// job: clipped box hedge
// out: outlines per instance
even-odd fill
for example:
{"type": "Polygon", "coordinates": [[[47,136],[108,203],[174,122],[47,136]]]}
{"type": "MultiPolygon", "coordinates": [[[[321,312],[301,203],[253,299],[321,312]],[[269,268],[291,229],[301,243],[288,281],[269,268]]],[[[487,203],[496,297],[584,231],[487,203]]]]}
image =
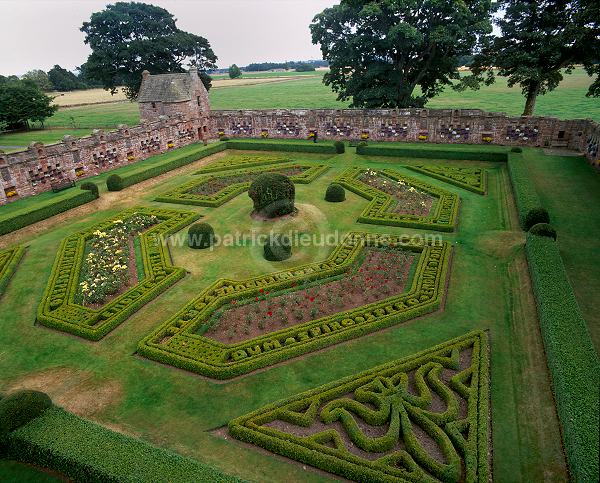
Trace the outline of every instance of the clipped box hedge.
{"type": "Polygon", "coordinates": [[[383,156],[436,159],[461,160],[475,160],[482,161],[503,162],[507,161],[507,152],[491,152],[483,150],[442,149],[427,147],[426,145],[418,146],[388,146],[373,144],[375,145],[358,145],[356,152],[360,155],[383,156]]]}
{"type": "Polygon", "coordinates": [[[596,352],[566,273],[557,244],[550,238],[527,233],[526,253],[538,310],[538,315],[549,367],[570,472],[575,481],[586,482],[599,481],[599,399],[600,363],[596,352]]]}
{"type": "Polygon", "coordinates": [[[11,248],[0,250],[0,297],[2,296],[22,257],[24,253],[24,248],[21,246],[17,246],[11,248]]]}
{"type": "Polygon", "coordinates": [[[115,432],[78,417],[59,408],[50,408],[39,417],[9,435],[7,452],[9,458],[55,470],[76,481],[97,482],[147,482],[194,483],[208,481],[216,483],[237,482],[242,480],[224,474],[212,467],[153,446],[138,439],[115,432]]]}
{"type": "Polygon", "coordinates": [[[59,214],[94,200],[98,197],[93,191],[87,190],[71,191],[68,196],[61,196],[56,200],[51,200],[35,207],[23,209],[15,212],[5,217],[0,218],[0,235],[10,233],[32,224],[59,214]]]}
{"type": "Polygon", "coordinates": [[[118,186],[113,186],[112,191],[118,191],[133,185],[181,167],[227,149],[227,143],[217,143],[206,147],[200,144],[199,149],[190,153],[186,153],[173,157],[169,156],[167,160],[161,163],[138,170],[128,174],[122,174],[118,175],[120,179],[118,186]]]}
{"type": "Polygon", "coordinates": [[[255,142],[243,140],[229,140],[226,143],[228,149],[243,150],[270,151],[295,152],[331,154],[336,154],[336,148],[334,144],[304,142],[302,143],[276,142],[255,142]]]}

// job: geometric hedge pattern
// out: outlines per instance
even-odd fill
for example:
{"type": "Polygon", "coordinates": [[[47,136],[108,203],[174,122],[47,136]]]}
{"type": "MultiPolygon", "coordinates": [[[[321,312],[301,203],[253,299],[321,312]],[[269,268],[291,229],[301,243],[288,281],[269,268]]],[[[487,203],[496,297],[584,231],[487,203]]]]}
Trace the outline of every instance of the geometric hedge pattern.
{"type": "Polygon", "coordinates": [[[310,183],[330,168],[326,165],[304,164],[278,164],[274,166],[267,166],[224,171],[224,172],[205,174],[199,176],[158,196],[155,201],[212,207],[218,207],[248,190],[251,183],[251,177],[255,177],[257,174],[284,171],[293,169],[301,171],[288,177],[295,183],[304,184],[310,183]],[[209,195],[197,194],[192,191],[214,180],[248,176],[248,181],[233,182],[214,193],[209,195]]]}
{"type": "Polygon", "coordinates": [[[443,297],[451,247],[447,242],[403,244],[401,237],[360,233],[349,233],[327,260],[243,280],[220,279],[208,287],[139,344],[138,353],[154,360],[214,378],[226,379],[264,367],[387,327],[438,310],[443,297]],[[219,308],[236,301],[258,297],[267,289],[271,294],[307,283],[342,275],[352,267],[365,247],[385,246],[393,250],[410,250],[418,257],[411,287],[400,294],[393,294],[382,300],[299,324],[236,343],[224,344],[197,333],[219,308]]]}
{"type": "Polygon", "coordinates": [[[487,183],[487,171],[481,168],[465,167],[455,167],[443,165],[432,165],[408,166],[404,167],[465,189],[485,196],[487,183]]]}
{"type": "Polygon", "coordinates": [[[182,268],[172,266],[167,246],[162,242],[166,237],[179,231],[200,217],[197,213],[162,209],[138,207],[124,211],[113,217],[64,239],[59,248],[45,292],[38,309],[37,320],[40,324],[77,335],[90,340],[99,340],[138,310],[183,277],[186,271],[182,268]],[[125,221],[135,214],[153,216],[158,219],[158,223],[139,235],[144,273],[143,280],[99,308],[86,307],[75,302],[80,280],[83,259],[85,253],[86,241],[94,237],[94,232],[111,229],[115,220],[125,221]]]}
{"type": "Polygon", "coordinates": [[[485,332],[475,331],[409,357],[391,362],[274,403],[231,421],[229,425],[229,433],[238,439],[300,462],[355,481],[406,482],[442,481],[447,482],[487,482],[490,474],[488,458],[489,379],[487,338],[485,332]]]}
{"type": "Polygon", "coordinates": [[[459,202],[458,195],[390,169],[381,169],[377,171],[379,175],[388,179],[392,182],[401,182],[428,194],[437,199],[436,206],[428,215],[424,216],[396,213],[391,210],[395,203],[393,196],[363,182],[358,178],[365,173],[364,168],[356,167],[347,170],[333,181],[339,184],[370,201],[359,217],[357,221],[361,223],[427,229],[448,232],[454,231],[457,222],[459,202]]]}
{"type": "Polygon", "coordinates": [[[24,253],[24,249],[21,245],[7,249],[0,250],[0,298],[4,292],[24,253]]]}

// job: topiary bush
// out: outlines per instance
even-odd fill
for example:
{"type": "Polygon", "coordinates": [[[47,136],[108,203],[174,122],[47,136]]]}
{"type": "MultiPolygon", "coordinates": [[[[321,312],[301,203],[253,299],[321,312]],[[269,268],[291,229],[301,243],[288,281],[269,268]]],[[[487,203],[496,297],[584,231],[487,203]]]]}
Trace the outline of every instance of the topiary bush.
{"type": "Polygon", "coordinates": [[[269,261],[282,261],[290,258],[292,254],[291,249],[291,241],[288,236],[281,234],[274,234],[272,233],[264,246],[264,258],[269,261]]]}
{"type": "Polygon", "coordinates": [[[98,187],[95,183],[89,182],[83,182],[80,187],[82,190],[86,190],[92,192],[92,193],[97,199],[99,196],[99,191],[98,187]]]}
{"type": "Polygon", "coordinates": [[[541,207],[536,207],[538,208],[533,208],[528,211],[525,216],[523,230],[528,231],[533,226],[540,223],[549,224],[550,222],[550,218],[548,213],[546,209],[541,207]]]}
{"type": "Polygon", "coordinates": [[[2,439],[9,433],[28,423],[30,421],[38,417],[45,411],[53,406],[52,402],[49,396],[42,392],[31,390],[22,390],[13,393],[0,400],[0,439],[2,439]]]}
{"type": "Polygon", "coordinates": [[[106,182],[108,190],[111,191],[120,191],[124,188],[122,179],[119,175],[113,174],[108,177],[106,182]]]}
{"type": "Polygon", "coordinates": [[[335,149],[337,154],[341,154],[345,153],[345,146],[344,142],[340,141],[336,141],[334,144],[335,149]]]}
{"type": "Polygon", "coordinates": [[[214,230],[212,226],[206,223],[196,223],[191,226],[188,231],[188,244],[190,248],[197,249],[203,249],[208,248],[212,246],[214,242],[214,230]]]}
{"type": "Polygon", "coordinates": [[[332,183],[332,184],[328,186],[325,196],[325,200],[329,202],[341,202],[345,200],[345,192],[344,188],[340,185],[336,183],[332,183]]]}
{"type": "Polygon", "coordinates": [[[550,224],[544,223],[538,223],[529,228],[529,232],[533,235],[541,236],[551,238],[555,240],[557,239],[557,233],[555,229],[550,224]]]}
{"type": "Polygon", "coordinates": [[[257,214],[270,218],[286,215],[294,212],[295,188],[294,184],[288,177],[278,173],[264,173],[256,178],[250,186],[248,193],[254,204],[254,209],[257,214]]]}
{"type": "Polygon", "coordinates": [[[512,149],[511,147],[511,152],[516,153],[522,153],[523,151],[521,147],[513,147],[512,149]]]}

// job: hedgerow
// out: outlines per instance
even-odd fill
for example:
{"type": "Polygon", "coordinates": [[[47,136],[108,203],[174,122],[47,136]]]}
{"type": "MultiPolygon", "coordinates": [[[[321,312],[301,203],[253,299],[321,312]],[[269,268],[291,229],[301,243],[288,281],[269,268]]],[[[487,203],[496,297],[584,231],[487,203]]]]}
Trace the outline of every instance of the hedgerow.
{"type": "Polygon", "coordinates": [[[94,195],[96,199],[100,196],[98,187],[95,183],[91,182],[85,182],[81,184],[80,189],[85,190],[91,191],[94,195]]]}
{"type": "Polygon", "coordinates": [[[540,326],[546,352],[558,414],[560,420],[569,469],[574,481],[599,481],[598,454],[599,450],[600,407],[599,403],[600,385],[600,363],[585,322],[568,279],[557,244],[550,238],[527,233],[526,253],[536,301],[540,326]]]}
{"type": "Polygon", "coordinates": [[[138,310],[185,275],[185,269],[172,266],[167,247],[162,242],[161,237],[175,233],[200,217],[196,213],[162,209],[146,208],[132,208],[95,226],[74,234],[63,240],[58,251],[46,289],[37,312],[37,322],[49,327],[68,332],[92,340],[99,340],[138,310]],[[143,255],[144,279],[128,290],[97,309],[76,304],[75,299],[79,286],[82,263],[87,239],[91,238],[95,231],[110,228],[115,220],[124,220],[136,213],[156,217],[160,222],[139,235],[143,255]]]}
{"type": "Polygon", "coordinates": [[[150,483],[162,482],[183,483],[210,482],[221,483],[243,481],[238,478],[227,476],[215,468],[150,445],[138,439],[115,432],[69,413],[59,408],[50,408],[39,417],[8,435],[8,458],[55,470],[76,481],[150,483]]]}
{"type": "Polygon", "coordinates": [[[357,148],[357,154],[364,155],[401,157],[435,159],[462,160],[473,160],[499,162],[507,162],[507,152],[492,152],[484,150],[474,150],[442,149],[429,149],[424,146],[382,146],[375,144],[364,146],[359,145],[357,148]]]}
{"type": "Polygon", "coordinates": [[[225,150],[227,147],[226,143],[216,143],[207,147],[201,146],[198,150],[188,154],[182,154],[176,157],[171,157],[166,161],[159,164],[141,169],[128,174],[119,174],[120,182],[114,185],[113,191],[118,191],[146,180],[163,174],[167,172],[189,164],[203,158],[225,150]]]}
{"type": "Polygon", "coordinates": [[[479,194],[485,195],[487,184],[487,170],[480,168],[474,168],[456,167],[444,165],[429,165],[411,166],[407,165],[406,168],[425,174],[429,176],[479,194]]]}
{"type": "Polygon", "coordinates": [[[508,156],[508,170],[517,208],[521,228],[526,231],[534,224],[541,222],[548,223],[550,222],[548,215],[541,218],[535,214],[545,212],[534,186],[528,175],[526,166],[521,155],[510,153],[508,156]]]}
{"type": "Polygon", "coordinates": [[[214,312],[232,301],[257,297],[266,289],[273,292],[290,288],[304,282],[315,281],[343,274],[350,269],[365,246],[378,246],[385,244],[400,248],[401,238],[396,236],[350,233],[327,260],[240,281],[218,280],[206,289],[152,333],[140,342],[137,352],[148,358],[218,379],[226,379],[380,329],[437,310],[443,297],[450,250],[450,245],[444,242],[437,244],[409,244],[401,248],[420,254],[412,284],[407,292],[351,310],[324,317],[231,345],[225,345],[195,333],[210,318],[214,312]]]}
{"type": "Polygon", "coordinates": [[[365,172],[364,168],[356,167],[347,170],[333,181],[339,184],[362,197],[370,201],[359,217],[357,221],[363,223],[392,226],[400,226],[449,232],[453,231],[457,223],[459,202],[459,197],[455,194],[413,178],[405,176],[393,170],[387,169],[382,169],[378,171],[392,181],[397,182],[402,181],[438,199],[438,203],[432,213],[427,216],[409,215],[390,211],[395,201],[392,196],[357,179],[365,172]]]}
{"type": "Polygon", "coordinates": [[[299,152],[329,154],[336,154],[336,147],[331,143],[314,143],[304,142],[300,143],[278,142],[274,141],[268,142],[256,142],[240,140],[230,140],[225,143],[228,149],[243,150],[266,151],[299,152]]]}
{"type": "Polygon", "coordinates": [[[229,433],[236,438],[298,461],[355,481],[395,482],[400,481],[428,481],[432,478],[448,482],[487,482],[490,476],[488,443],[489,393],[489,362],[487,338],[485,332],[472,332],[412,356],[391,362],[268,405],[229,422],[229,433]],[[432,438],[443,454],[443,461],[431,454],[413,429],[415,425],[432,438]],[[348,439],[356,447],[366,453],[375,453],[376,457],[368,458],[347,450],[348,439]],[[384,427],[388,431],[380,436],[370,436],[364,426],[384,427]],[[443,410],[435,410],[432,406],[434,392],[444,399],[443,410]],[[415,389],[409,389],[409,373],[413,373],[415,389]],[[440,377],[443,370],[453,374],[448,381],[440,377]],[[463,416],[459,410],[461,398],[467,414],[463,416]],[[294,434],[294,425],[302,435],[294,434]]]}
{"type": "Polygon", "coordinates": [[[539,236],[543,236],[551,238],[555,241],[557,238],[557,233],[555,229],[550,224],[544,223],[538,223],[529,228],[529,233],[539,236]]]}
{"type": "Polygon", "coordinates": [[[218,207],[245,192],[249,189],[251,182],[234,183],[211,195],[200,194],[192,192],[212,180],[252,174],[273,172],[287,168],[297,167],[304,170],[300,173],[289,177],[294,183],[307,184],[312,182],[328,170],[329,166],[303,163],[301,164],[286,164],[274,166],[266,166],[226,171],[222,173],[203,174],[158,196],[155,201],[171,203],[212,207],[218,207]]]}
{"type": "Polygon", "coordinates": [[[86,190],[69,192],[66,196],[59,195],[57,200],[51,200],[43,204],[38,206],[17,211],[5,217],[0,218],[0,235],[10,233],[29,225],[33,224],[94,200],[97,198],[92,191],[86,190]]]}
{"type": "Polygon", "coordinates": [[[45,411],[53,406],[52,402],[49,396],[42,392],[31,390],[21,390],[10,394],[0,400],[0,443],[4,440],[8,434],[38,417],[45,411]]]}
{"type": "Polygon", "coordinates": [[[2,296],[22,257],[24,253],[24,249],[21,245],[7,249],[0,250],[0,297],[2,296]]]}

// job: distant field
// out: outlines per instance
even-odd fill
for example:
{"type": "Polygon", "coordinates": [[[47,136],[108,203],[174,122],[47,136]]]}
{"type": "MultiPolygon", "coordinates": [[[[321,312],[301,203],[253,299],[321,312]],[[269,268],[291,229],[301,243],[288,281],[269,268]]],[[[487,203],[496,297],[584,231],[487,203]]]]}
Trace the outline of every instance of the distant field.
{"type": "MultiPolygon", "coordinates": [[[[248,73],[241,79],[233,81],[224,76],[215,76],[210,96],[213,109],[321,108],[346,108],[349,104],[336,101],[336,95],[322,83],[323,70],[309,73],[277,72],[248,73]]],[[[114,129],[119,124],[136,125],[139,121],[137,104],[126,101],[61,109],[44,124],[49,130],[25,133],[0,135],[0,146],[25,146],[33,140],[40,140],[46,143],[59,140],[66,134],[85,135],[95,128],[114,129]]],[[[536,114],[564,118],[591,118],[600,122],[600,98],[586,98],[585,94],[592,79],[581,69],[577,69],[573,74],[566,77],[557,90],[539,98],[537,103],[536,114]]],[[[524,103],[520,88],[508,88],[504,79],[499,79],[496,84],[476,91],[456,92],[449,89],[426,105],[430,108],[476,108],[494,112],[505,112],[510,115],[521,115],[524,103]]],[[[96,99],[111,95],[100,89],[67,94],[62,101],[69,102],[67,96],[89,96],[96,99]]]]}

